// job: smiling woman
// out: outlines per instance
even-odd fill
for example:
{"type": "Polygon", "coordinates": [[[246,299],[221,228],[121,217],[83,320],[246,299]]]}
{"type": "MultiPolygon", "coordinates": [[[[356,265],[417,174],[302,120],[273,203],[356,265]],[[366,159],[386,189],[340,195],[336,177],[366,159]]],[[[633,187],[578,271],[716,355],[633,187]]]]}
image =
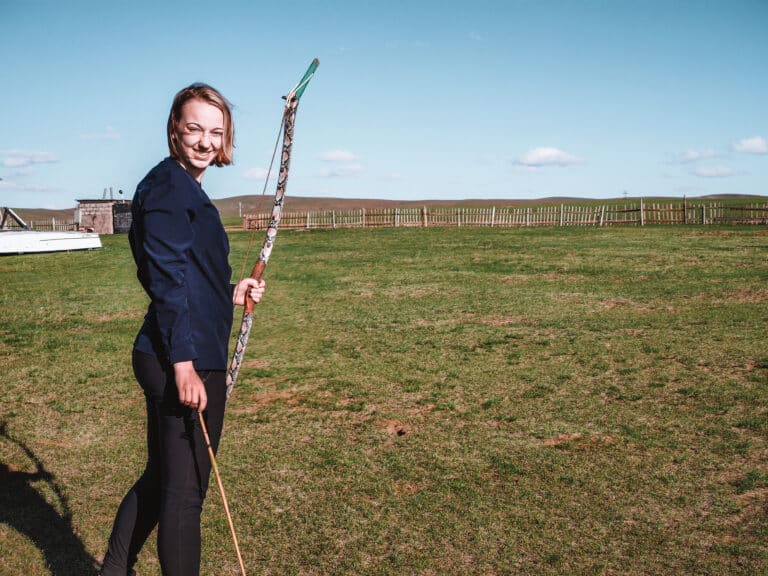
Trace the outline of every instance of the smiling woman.
{"type": "Polygon", "coordinates": [[[177,125],[174,135],[174,140],[180,153],[179,159],[187,171],[194,176],[196,180],[201,181],[203,172],[211,163],[221,148],[224,131],[223,124],[223,115],[218,108],[199,100],[191,100],[184,105],[182,112],[182,117],[177,125]]]}
{"type": "Polygon", "coordinates": [[[200,183],[204,170],[212,164],[220,167],[231,164],[234,145],[234,126],[229,102],[216,90],[206,84],[196,83],[179,92],[174,100],[168,120],[167,133],[170,156],[181,163],[188,172],[200,183]]]}
{"type": "Polygon", "coordinates": [[[217,210],[201,186],[202,177],[209,165],[225,166],[231,163],[234,131],[229,104],[219,92],[205,84],[194,84],[177,93],[168,118],[167,132],[170,157],[157,164],[139,184],[131,205],[132,219],[129,240],[140,283],[151,300],[133,347],[133,370],[146,399],[148,456],[145,471],[124,498],[118,510],[101,571],[101,576],[124,576],[130,573],[147,538],[157,525],[158,553],[163,576],[195,576],[200,572],[200,516],[207,489],[211,463],[201,429],[203,418],[211,435],[210,449],[215,453],[223,426],[226,391],[227,346],[232,324],[233,305],[244,305],[247,291],[254,302],[260,301],[265,283],[247,277],[235,286],[230,285],[229,242],[217,210]]]}

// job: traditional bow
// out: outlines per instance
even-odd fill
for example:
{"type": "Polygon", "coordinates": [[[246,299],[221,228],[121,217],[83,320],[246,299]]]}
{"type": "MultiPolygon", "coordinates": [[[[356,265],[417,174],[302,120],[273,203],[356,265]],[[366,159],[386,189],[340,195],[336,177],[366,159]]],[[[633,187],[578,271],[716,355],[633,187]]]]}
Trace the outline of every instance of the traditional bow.
{"type": "MultiPolygon", "coordinates": [[[[253,268],[251,278],[261,280],[272,250],[275,241],[282,212],[283,202],[288,177],[296,111],[301,97],[319,64],[319,59],[314,59],[300,81],[285,97],[286,103],[282,119],[283,141],[279,174],[271,217],[258,261],[253,268]]],[[[235,385],[241,364],[248,341],[253,321],[254,302],[247,295],[239,334],[227,376],[227,399],[229,398],[235,385]]]]}

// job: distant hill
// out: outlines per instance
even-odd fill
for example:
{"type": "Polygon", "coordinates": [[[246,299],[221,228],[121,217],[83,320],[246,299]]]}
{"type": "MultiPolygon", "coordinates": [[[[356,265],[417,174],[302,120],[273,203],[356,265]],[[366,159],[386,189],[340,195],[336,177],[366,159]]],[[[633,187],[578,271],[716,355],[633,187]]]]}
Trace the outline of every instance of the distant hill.
{"type": "Polygon", "coordinates": [[[72,222],[74,219],[75,208],[59,209],[18,208],[14,207],[11,207],[21,218],[27,222],[34,221],[34,222],[49,221],[54,218],[58,221],[72,222]]]}
{"type": "MultiPolygon", "coordinates": [[[[361,199],[289,196],[285,200],[285,211],[296,211],[340,210],[390,208],[397,207],[478,207],[487,206],[506,207],[554,204],[638,202],[640,198],[589,199],[573,197],[554,197],[535,199],[473,199],[451,200],[410,200],[361,199]]],[[[213,200],[223,217],[236,217],[240,214],[252,213],[258,210],[265,212],[271,210],[273,196],[269,194],[263,197],[255,195],[238,196],[213,200]]],[[[46,221],[52,218],[64,221],[73,221],[75,208],[60,209],[12,208],[26,221],[46,221]]],[[[689,197],[688,200],[751,202],[759,203],[768,202],[768,197],[731,194],[723,194],[695,197],[689,197]]],[[[666,202],[681,202],[681,197],[645,197],[645,201],[666,202]]]]}

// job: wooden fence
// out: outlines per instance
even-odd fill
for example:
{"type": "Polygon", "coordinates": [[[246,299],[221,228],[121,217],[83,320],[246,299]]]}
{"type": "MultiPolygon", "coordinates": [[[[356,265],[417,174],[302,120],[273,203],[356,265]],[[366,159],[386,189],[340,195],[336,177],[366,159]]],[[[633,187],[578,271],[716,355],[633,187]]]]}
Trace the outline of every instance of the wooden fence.
{"type": "MultiPolygon", "coordinates": [[[[447,208],[443,207],[400,208],[283,212],[280,223],[280,229],[311,229],[315,228],[435,226],[494,226],[507,227],[530,226],[588,226],[686,224],[737,224],[768,225],[768,204],[742,205],[729,205],[721,203],[648,203],[642,200],[637,203],[590,205],[547,205],[524,207],[447,208]]],[[[271,212],[243,216],[243,226],[244,230],[265,229],[269,224],[271,212]]]]}
{"type": "MultiPolygon", "coordinates": [[[[77,223],[53,219],[49,220],[39,221],[26,221],[29,230],[44,231],[77,231],[78,227],[77,223]]],[[[6,229],[15,230],[22,230],[23,228],[16,222],[11,221],[6,223],[6,229]]]]}

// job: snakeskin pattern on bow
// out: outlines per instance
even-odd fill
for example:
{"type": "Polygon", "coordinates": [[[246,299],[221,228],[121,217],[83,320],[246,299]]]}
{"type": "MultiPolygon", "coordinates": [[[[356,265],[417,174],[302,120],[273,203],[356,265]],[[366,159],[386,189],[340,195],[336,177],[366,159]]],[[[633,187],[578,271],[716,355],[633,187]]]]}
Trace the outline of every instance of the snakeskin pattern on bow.
{"type": "MultiPolygon", "coordinates": [[[[259,258],[252,271],[251,278],[261,280],[272,251],[275,242],[282,213],[283,201],[288,177],[295,119],[298,103],[308,83],[313,76],[319,64],[318,60],[314,59],[299,83],[287,94],[282,124],[283,134],[283,141],[278,180],[271,217],[260,253],[259,258]]],[[[240,329],[227,376],[227,399],[229,398],[236,382],[248,341],[253,321],[254,302],[246,296],[246,302],[240,329]]]]}

